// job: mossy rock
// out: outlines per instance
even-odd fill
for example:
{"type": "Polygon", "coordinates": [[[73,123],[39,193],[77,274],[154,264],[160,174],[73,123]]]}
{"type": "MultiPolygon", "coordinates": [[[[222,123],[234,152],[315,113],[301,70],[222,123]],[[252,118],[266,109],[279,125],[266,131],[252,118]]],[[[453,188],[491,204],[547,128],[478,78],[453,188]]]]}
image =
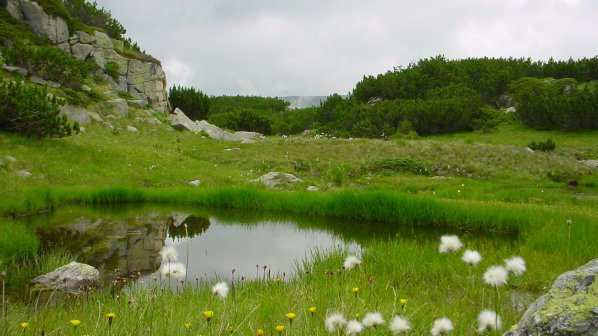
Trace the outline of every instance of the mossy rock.
{"type": "Polygon", "coordinates": [[[506,336],[523,336],[540,335],[559,336],[563,335],[582,336],[598,335],[598,283],[596,279],[598,272],[598,259],[595,259],[575,270],[564,273],[557,278],[549,292],[537,300],[526,312],[516,327],[504,335],[506,336]]]}

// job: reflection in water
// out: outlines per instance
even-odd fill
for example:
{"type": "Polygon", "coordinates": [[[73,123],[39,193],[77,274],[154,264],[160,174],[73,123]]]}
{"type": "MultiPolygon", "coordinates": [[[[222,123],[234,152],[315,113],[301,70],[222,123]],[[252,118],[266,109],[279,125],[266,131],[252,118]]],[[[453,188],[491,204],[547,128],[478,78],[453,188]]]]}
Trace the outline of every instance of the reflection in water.
{"type": "Polygon", "coordinates": [[[344,246],[342,239],[335,237],[328,232],[312,229],[301,229],[291,222],[281,222],[263,221],[250,226],[231,225],[221,222],[215,218],[210,218],[210,229],[200,236],[174,240],[167,240],[166,244],[175,248],[178,253],[178,260],[188,265],[186,277],[190,280],[197,278],[206,279],[221,279],[230,278],[231,270],[235,269],[235,277],[256,278],[257,264],[260,270],[266,265],[272,277],[292,274],[296,261],[305,258],[312,250],[317,249],[329,250],[336,246],[344,246]],[[187,254],[189,259],[187,264],[187,254]]]}
{"type": "Polygon", "coordinates": [[[158,277],[162,259],[158,252],[165,246],[171,246],[178,251],[178,260],[187,267],[187,279],[194,282],[196,277],[206,281],[231,278],[231,268],[236,270],[235,277],[255,278],[258,273],[263,277],[263,266],[267,266],[273,277],[285,273],[288,277],[292,274],[296,262],[310,256],[310,251],[316,249],[325,251],[337,247],[353,249],[359,245],[366,245],[370,239],[412,239],[425,244],[436,243],[441,235],[451,233],[470,241],[477,240],[489,246],[497,244],[513,244],[518,240],[516,235],[496,232],[466,231],[442,228],[405,226],[398,223],[372,223],[348,220],[301,217],[251,211],[207,209],[192,207],[173,210],[171,206],[144,204],[113,207],[70,207],[60,208],[49,214],[24,219],[30,227],[36,227],[43,248],[48,249],[60,247],[78,254],[78,261],[87,263],[99,269],[101,281],[105,284],[114,279],[114,269],[120,269],[120,275],[139,272],[147,278],[158,277]]]}
{"type": "Polygon", "coordinates": [[[178,262],[185,264],[188,280],[200,279],[208,281],[230,277],[232,267],[236,270],[235,276],[250,279],[256,277],[256,265],[267,267],[273,277],[284,272],[288,277],[292,274],[296,261],[306,258],[313,249],[328,250],[337,246],[345,246],[342,239],[325,230],[313,228],[300,228],[292,221],[257,221],[248,225],[234,222],[225,222],[217,218],[190,214],[185,212],[168,212],[154,211],[132,215],[113,215],[108,211],[101,214],[87,214],[83,216],[74,212],[70,220],[54,214],[37,231],[44,249],[59,248],[76,253],[79,261],[92,265],[99,269],[102,283],[107,284],[116,278],[114,270],[118,269],[120,275],[139,272],[147,278],[159,278],[162,259],[159,253],[164,246],[170,246],[178,252],[178,262]]]}

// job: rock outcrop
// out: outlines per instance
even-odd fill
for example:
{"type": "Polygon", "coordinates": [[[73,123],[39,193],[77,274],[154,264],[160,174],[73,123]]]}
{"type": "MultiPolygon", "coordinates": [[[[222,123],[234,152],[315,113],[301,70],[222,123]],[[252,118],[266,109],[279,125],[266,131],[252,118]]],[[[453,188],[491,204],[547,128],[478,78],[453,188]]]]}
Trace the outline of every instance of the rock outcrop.
{"type": "Polygon", "coordinates": [[[99,285],[99,271],[92,266],[76,262],[73,261],[67,265],[60,267],[49,273],[37,277],[32,280],[34,286],[33,289],[42,291],[47,290],[52,291],[56,290],[74,293],[77,293],[86,289],[89,287],[95,287],[99,285]]]}
{"type": "Polygon", "coordinates": [[[593,336],[598,335],[598,283],[595,279],[598,275],[598,259],[595,259],[575,270],[564,273],[557,278],[549,292],[532,304],[514,329],[504,334],[506,336],[528,336],[535,335],[562,336],[566,335],[575,336],[593,336]]]}
{"type": "Polygon", "coordinates": [[[67,24],[65,20],[57,16],[46,14],[38,3],[30,0],[6,0],[6,9],[13,17],[25,21],[36,34],[47,37],[51,41],[59,48],[79,59],[83,60],[90,59],[96,62],[100,68],[104,69],[109,61],[118,64],[120,76],[116,79],[108,78],[114,90],[126,91],[134,97],[147,103],[154,109],[163,112],[167,110],[166,76],[160,64],[149,57],[145,60],[126,57],[120,54],[117,50],[122,50],[122,41],[113,40],[103,32],[96,31],[92,34],[83,31],[69,32],[67,24]]]}
{"type": "Polygon", "coordinates": [[[204,134],[213,139],[229,141],[237,141],[245,143],[250,143],[256,140],[262,139],[264,137],[262,134],[255,132],[250,132],[240,131],[233,133],[223,130],[217,126],[211,124],[204,120],[198,121],[193,121],[186,116],[180,109],[176,108],[174,112],[168,116],[168,120],[175,129],[182,130],[186,129],[196,134],[204,134]]]}

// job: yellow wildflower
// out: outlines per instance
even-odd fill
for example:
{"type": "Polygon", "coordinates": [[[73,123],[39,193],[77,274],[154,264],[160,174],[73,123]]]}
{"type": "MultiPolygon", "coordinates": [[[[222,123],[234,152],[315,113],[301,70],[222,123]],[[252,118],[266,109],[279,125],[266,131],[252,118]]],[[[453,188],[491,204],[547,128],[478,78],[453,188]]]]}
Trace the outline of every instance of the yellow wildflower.
{"type": "Polygon", "coordinates": [[[210,310],[207,310],[203,312],[204,317],[205,317],[208,322],[213,318],[214,314],[214,312],[210,310]]]}
{"type": "Polygon", "coordinates": [[[285,327],[282,325],[277,325],[275,328],[276,331],[280,333],[278,334],[282,334],[283,330],[284,332],[285,327]]]}
{"type": "Polygon", "coordinates": [[[296,315],[295,313],[290,312],[285,315],[289,321],[289,322],[293,323],[291,322],[295,319],[296,315]]]}
{"type": "Polygon", "coordinates": [[[70,320],[70,323],[75,327],[76,327],[80,324],[80,320],[70,320]]]}
{"type": "Polygon", "coordinates": [[[188,322],[184,324],[184,325],[186,329],[190,329],[192,325],[192,324],[188,322]]]}
{"type": "Polygon", "coordinates": [[[402,305],[408,304],[407,303],[408,300],[406,299],[400,299],[399,303],[402,305]]]}
{"type": "Polygon", "coordinates": [[[21,328],[26,329],[30,326],[29,325],[27,322],[21,322],[20,325],[21,328]]]}
{"type": "Polygon", "coordinates": [[[256,336],[264,336],[265,334],[263,329],[257,329],[256,334],[256,336]]]}
{"type": "Polygon", "coordinates": [[[314,306],[310,307],[309,306],[308,310],[312,315],[315,314],[316,310],[316,307],[314,306]]]}

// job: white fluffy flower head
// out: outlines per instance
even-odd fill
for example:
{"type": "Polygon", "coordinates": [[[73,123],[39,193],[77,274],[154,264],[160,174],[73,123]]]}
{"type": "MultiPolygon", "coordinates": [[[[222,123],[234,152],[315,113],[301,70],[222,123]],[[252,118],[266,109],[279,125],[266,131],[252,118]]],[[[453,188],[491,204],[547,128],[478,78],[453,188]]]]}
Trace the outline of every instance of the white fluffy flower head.
{"type": "Polygon", "coordinates": [[[451,320],[447,318],[443,317],[434,321],[431,331],[432,336],[437,336],[447,334],[452,332],[453,330],[453,325],[451,320]]]}
{"type": "Polygon", "coordinates": [[[404,333],[408,332],[411,328],[411,326],[408,320],[399,316],[395,316],[392,321],[389,327],[390,331],[394,334],[404,333]]]}
{"type": "Polygon", "coordinates": [[[343,263],[345,269],[351,269],[355,267],[360,265],[362,261],[356,257],[352,255],[350,255],[345,259],[344,264],[343,263]]]}
{"type": "Polygon", "coordinates": [[[479,252],[470,250],[466,250],[463,255],[461,259],[466,263],[472,266],[476,265],[480,262],[482,258],[479,252]]]}
{"type": "Polygon", "coordinates": [[[355,320],[352,320],[347,323],[346,332],[347,335],[355,335],[359,334],[363,331],[364,327],[359,321],[355,320]]]}
{"type": "Polygon", "coordinates": [[[325,326],[328,332],[331,333],[335,332],[337,329],[343,327],[347,322],[343,314],[338,312],[335,312],[328,315],[325,321],[325,326]]]}
{"type": "Polygon", "coordinates": [[[502,322],[499,316],[493,311],[488,310],[484,310],[477,316],[478,326],[478,330],[477,328],[478,333],[482,333],[491,331],[496,330],[500,330],[502,327],[502,322]]]}
{"type": "Polygon", "coordinates": [[[172,262],[177,260],[178,254],[176,250],[173,246],[163,246],[159,253],[162,258],[163,261],[168,261],[172,262]]]}
{"type": "Polygon", "coordinates": [[[505,266],[506,270],[510,273],[512,273],[516,276],[520,276],[522,274],[526,271],[526,267],[525,262],[521,257],[517,256],[509,259],[505,259],[505,266]]]}
{"type": "Polygon", "coordinates": [[[504,285],[507,283],[508,276],[508,272],[504,267],[500,266],[490,266],[487,270],[483,275],[484,281],[488,284],[492,286],[497,287],[504,285]]]}
{"type": "Polygon", "coordinates": [[[463,245],[459,238],[455,235],[446,235],[441,237],[441,243],[439,246],[439,252],[442,253],[450,253],[458,251],[463,245]]]}
{"type": "Polygon", "coordinates": [[[362,322],[365,327],[376,327],[385,323],[385,322],[380,312],[368,312],[364,317],[362,322]]]}
{"type": "Polygon", "coordinates": [[[219,296],[223,299],[225,299],[229,291],[229,288],[227,283],[225,282],[219,282],[212,287],[212,293],[219,296]]]}
{"type": "Polygon", "coordinates": [[[161,267],[161,275],[175,278],[180,279],[184,278],[186,274],[186,269],[184,264],[180,262],[170,262],[166,263],[163,263],[161,267]]]}

